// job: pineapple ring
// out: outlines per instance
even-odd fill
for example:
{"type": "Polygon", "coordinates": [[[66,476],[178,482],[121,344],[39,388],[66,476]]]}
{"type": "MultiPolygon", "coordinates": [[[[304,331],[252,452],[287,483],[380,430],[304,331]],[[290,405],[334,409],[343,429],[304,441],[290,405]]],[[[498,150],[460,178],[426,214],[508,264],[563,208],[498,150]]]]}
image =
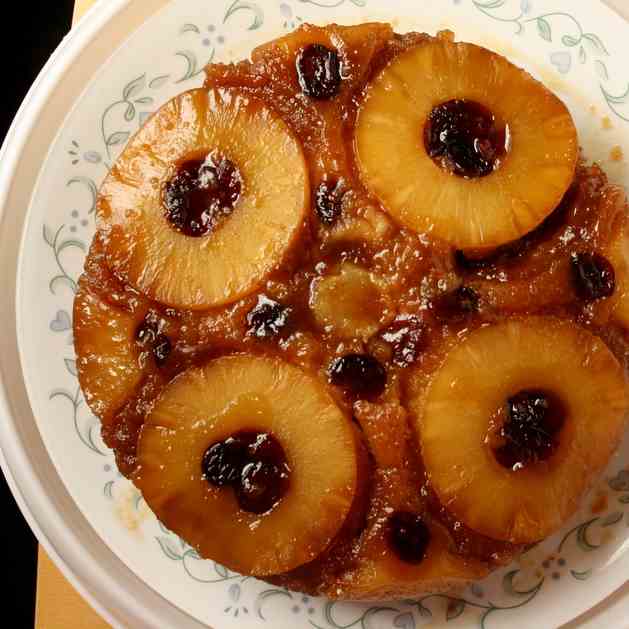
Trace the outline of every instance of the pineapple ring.
{"type": "Polygon", "coordinates": [[[366,185],[396,220],[417,232],[430,232],[461,249],[485,250],[516,240],[540,224],[559,203],[573,180],[579,151],[576,128],[567,107],[540,83],[496,53],[472,44],[451,42],[438,37],[402,54],[380,73],[368,88],[359,115],[355,134],[358,164],[366,185]],[[492,112],[499,126],[509,125],[511,145],[499,168],[488,176],[472,179],[455,176],[435,164],[424,146],[424,127],[434,107],[454,99],[470,100],[481,104],[492,112]]]}
{"type": "Polygon", "coordinates": [[[309,181],[301,145],[282,120],[261,102],[234,91],[196,89],[178,96],[162,107],[133,138],[110,172],[101,189],[97,211],[98,228],[104,237],[108,262],[113,271],[132,286],[161,303],[180,308],[204,309],[233,302],[255,290],[281,261],[299,233],[309,208],[309,181]],[[243,180],[243,190],[230,216],[205,237],[190,237],[173,229],[166,218],[162,200],[163,185],[171,178],[176,164],[215,151],[225,156],[238,167],[243,180]]]}
{"type": "Polygon", "coordinates": [[[362,452],[357,431],[337,406],[323,384],[295,367],[278,360],[239,355],[217,359],[200,368],[193,368],[175,378],[158,399],[142,430],[138,447],[138,468],[133,480],[151,508],[165,525],[193,545],[200,554],[244,574],[260,576],[284,573],[313,560],[330,546],[342,529],[353,507],[358,491],[362,452]],[[273,434],[283,447],[290,471],[288,491],[274,509],[263,515],[242,511],[231,488],[212,486],[203,476],[201,466],[204,453],[209,446],[244,429],[273,434]]]}
{"type": "Polygon", "coordinates": [[[478,329],[450,351],[423,396],[414,393],[411,403],[428,477],[442,504],[470,528],[491,538],[516,543],[531,543],[543,539],[560,527],[575,511],[591,480],[606,464],[622,437],[628,405],[623,368],[601,340],[576,325],[548,317],[528,317],[478,329]],[[486,441],[492,416],[512,396],[521,391],[542,389],[556,394],[566,407],[565,421],[560,433],[558,448],[550,458],[515,471],[500,466],[486,441]]]}
{"type": "Polygon", "coordinates": [[[135,342],[137,329],[146,315],[144,311],[133,314],[114,307],[103,300],[90,289],[86,282],[82,281],[74,302],[73,327],[78,377],[86,402],[94,414],[106,425],[111,422],[115,413],[123,406],[140,384],[143,374],[140,362],[140,353],[135,342]]]}
{"type": "Polygon", "coordinates": [[[612,242],[610,246],[610,261],[614,267],[616,278],[616,289],[615,294],[611,299],[611,319],[625,328],[629,330],[629,226],[625,222],[612,242]]]}

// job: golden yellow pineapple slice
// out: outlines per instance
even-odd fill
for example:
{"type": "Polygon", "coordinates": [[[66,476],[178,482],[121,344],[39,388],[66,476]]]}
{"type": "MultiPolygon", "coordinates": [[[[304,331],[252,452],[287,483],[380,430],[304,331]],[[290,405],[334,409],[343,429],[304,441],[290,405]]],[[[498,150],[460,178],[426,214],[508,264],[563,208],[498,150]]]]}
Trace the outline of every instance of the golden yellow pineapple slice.
{"type": "Polygon", "coordinates": [[[158,301],[176,307],[201,309],[232,302],[254,290],[281,261],[299,233],[310,202],[308,176],[300,144],[281,119],[260,101],[233,90],[196,89],[177,96],[158,111],[135,136],[111,170],[100,191],[97,214],[98,227],[104,238],[109,265],[115,273],[134,287],[158,301]]]}
{"type": "Polygon", "coordinates": [[[573,179],[579,151],[576,129],[566,106],[540,83],[496,53],[468,43],[455,43],[441,36],[403,53],[379,74],[368,88],[359,115],[356,130],[356,147],[359,167],[366,185],[380,200],[389,213],[402,224],[418,232],[430,232],[462,249],[488,249],[517,239],[541,223],[559,203],[573,179]]]}
{"type": "Polygon", "coordinates": [[[345,339],[360,338],[367,340],[372,336],[384,325],[392,320],[395,315],[394,307],[383,286],[376,276],[365,269],[349,263],[343,263],[336,272],[321,278],[314,283],[311,296],[311,306],[317,323],[325,330],[345,339]]]}
{"type": "Polygon", "coordinates": [[[242,355],[217,359],[200,368],[192,368],[175,379],[158,399],[143,428],[138,447],[139,467],[133,480],[160,520],[198,550],[202,557],[213,559],[240,573],[259,576],[283,573],[313,560],[330,546],[346,522],[359,486],[362,450],[356,429],[331,398],[326,385],[283,361],[242,355]],[[266,471],[271,467],[276,475],[268,487],[248,475],[251,470],[256,474],[256,443],[266,446],[277,460],[261,464],[266,471]],[[265,498],[265,488],[271,492],[273,499],[260,509],[256,499],[265,498]],[[233,454],[235,446],[244,458],[245,465],[233,454]],[[239,444],[248,444],[244,451],[239,444]]]}
{"type": "Polygon", "coordinates": [[[147,312],[143,311],[134,314],[111,305],[105,301],[91,290],[87,283],[82,281],[74,303],[74,338],[78,376],[85,399],[92,412],[101,419],[103,423],[107,424],[137,388],[142,380],[143,370],[140,363],[141,350],[136,341],[137,332],[147,312]]]}
{"type": "Polygon", "coordinates": [[[611,319],[625,328],[629,329],[629,225],[624,223],[610,245],[609,259],[614,268],[616,285],[615,289],[615,293],[611,298],[611,319]]]}
{"type": "Polygon", "coordinates": [[[528,317],[477,329],[450,351],[423,395],[415,390],[411,402],[428,477],[442,504],[456,517],[471,528],[492,538],[517,543],[535,542],[555,531],[572,515],[593,478],[605,465],[621,439],[628,404],[623,369],[601,340],[572,323],[551,318],[528,317]]]}

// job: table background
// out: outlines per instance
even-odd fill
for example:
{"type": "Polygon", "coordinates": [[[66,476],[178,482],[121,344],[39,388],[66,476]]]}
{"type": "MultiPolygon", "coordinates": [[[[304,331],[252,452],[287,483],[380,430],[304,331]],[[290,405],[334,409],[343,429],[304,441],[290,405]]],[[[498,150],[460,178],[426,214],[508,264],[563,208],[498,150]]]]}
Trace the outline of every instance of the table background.
{"type": "MultiPolygon", "coordinates": [[[[40,548],[38,563],[36,617],[35,624],[37,629],[107,629],[108,625],[100,619],[73,589],[53,564],[44,552],[40,548]]],[[[74,11],[74,23],[94,4],[96,0],[76,0],[74,11]]],[[[606,0],[609,5],[613,7],[629,19],[629,0],[606,0]]],[[[73,0],[58,1],[57,12],[69,11],[72,7],[60,5],[70,5],[73,0]]],[[[26,42],[31,46],[36,39],[26,42]]],[[[27,543],[33,544],[30,538],[27,543]]],[[[49,7],[49,3],[40,3],[45,4],[49,7]]],[[[9,113],[5,110],[5,116],[9,113]]]]}

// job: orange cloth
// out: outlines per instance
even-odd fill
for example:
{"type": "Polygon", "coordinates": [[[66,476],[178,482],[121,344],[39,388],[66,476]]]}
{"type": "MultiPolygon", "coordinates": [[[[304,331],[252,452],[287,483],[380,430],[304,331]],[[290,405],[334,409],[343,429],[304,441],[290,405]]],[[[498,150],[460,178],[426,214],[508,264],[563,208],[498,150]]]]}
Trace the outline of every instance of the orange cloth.
{"type": "Polygon", "coordinates": [[[110,629],[109,625],[102,620],[83,599],[63,576],[49,558],[40,546],[38,564],[36,616],[35,625],[36,629],[110,629]]]}

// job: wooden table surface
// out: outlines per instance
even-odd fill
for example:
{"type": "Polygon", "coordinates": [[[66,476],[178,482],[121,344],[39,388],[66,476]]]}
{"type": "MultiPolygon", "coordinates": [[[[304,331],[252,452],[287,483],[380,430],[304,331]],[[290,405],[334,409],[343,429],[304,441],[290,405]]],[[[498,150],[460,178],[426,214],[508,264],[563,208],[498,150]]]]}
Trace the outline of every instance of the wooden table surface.
{"type": "MultiPolygon", "coordinates": [[[[54,565],[44,551],[40,547],[39,555],[37,589],[36,629],[110,629],[109,625],[100,618],[73,588],[54,565]]],[[[90,7],[97,0],[76,0],[74,18],[75,23],[90,7]]],[[[626,0],[607,0],[608,4],[614,7],[622,14],[629,19],[629,8],[626,0]]]]}

